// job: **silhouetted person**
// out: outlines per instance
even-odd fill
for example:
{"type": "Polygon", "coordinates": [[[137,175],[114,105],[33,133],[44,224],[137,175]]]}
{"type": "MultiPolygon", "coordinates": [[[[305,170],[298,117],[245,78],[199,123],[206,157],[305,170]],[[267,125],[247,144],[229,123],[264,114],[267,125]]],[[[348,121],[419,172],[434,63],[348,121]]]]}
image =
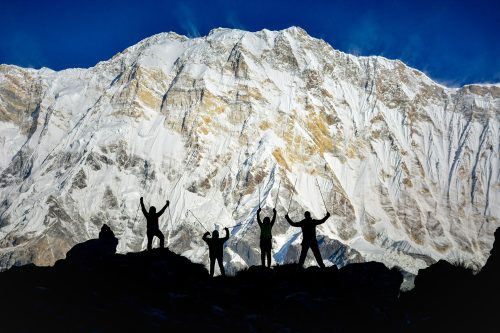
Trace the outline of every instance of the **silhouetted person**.
{"type": "Polygon", "coordinates": [[[321,267],[325,267],[319,249],[316,237],[316,226],[323,223],[330,217],[329,211],[324,218],[320,220],[315,220],[311,218],[310,212],[307,211],[304,213],[305,219],[299,222],[294,222],[289,218],[288,214],[284,215],[287,221],[291,226],[297,227],[301,227],[303,235],[302,246],[299,262],[299,266],[303,266],[309,248],[311,249],[319,266],[321,267]]]}
{"type": "Polygon", "coordinates": [[[101,228],[98,239],[91,239],[73,246],[66,254],[66,259],[72,262],[78,262],[85,266],[85,263],[93,262],[97,260],[98,261],[115,254],[118,241],[113,232],[108,225],[104,224],[101,228]]]}
{"type": "Polygon", "coordinates": [[[155,206],[151,206],[148,213],[146,210],[143,202],[143,198],[141,196],[140,201],[142,211],[147,220],[147,239],[148,237],[147,251],[151,250],[152,246],[153,239],[155,236],[159,238],[160,242],[160,248],[164,248],[164,236],[159,229],[158,218],[163,214],[165,210],[169,205],[169,201],[167,200],[165,205],[157,214],[155,206]]]}
{"type": "Polygon", "coordinates": [[[205,233],[202,238],[207,244],[209,248],[210,268],[210,276],[213,277],[214,273],[215,261],[217,260],[220,270],[222,276],[225,276],[225,272],[223,264],[223,247],[224,243],[228,240],[229,236],[229,232],[228,228],[224,228],[225,232],[226,232],[226,236],[222,238],[219,238],[219,234],[217,230],[212,231],[212,237],[210,238],[207,236],[211,234],[208,232],[205,233]]]}
{"type": "Polygon", "coordinates": [[[260,218],[261,207],[257,211],[257,221],[261,230],[260,239],[261,256],[261,260],[262,266],[265,266],[265,260],[267,256],[267,267],[271,267],[271,261],[272,239],[272,228],[275,222],[276,216],[276,209],[273,209],[273,215],[272,219],[266,216],[262,222],[260,218]]]}
{"type": "Polygon", "coordinates": [[[99,233],[99,239],[111,239],[116,237],[110,227],[106,224],[104,224],[101,229],[99,233]]]}
{"type": "Polygon", "coordinates": [[[101,250],[101,254],[104,256],[108,255],[112,255],[116,253],[116,248],[118,244],[118,240],[115,236],[114,232],[111,229],[107,224],[103,224],[99,233],[99,238],[101,250]]]}

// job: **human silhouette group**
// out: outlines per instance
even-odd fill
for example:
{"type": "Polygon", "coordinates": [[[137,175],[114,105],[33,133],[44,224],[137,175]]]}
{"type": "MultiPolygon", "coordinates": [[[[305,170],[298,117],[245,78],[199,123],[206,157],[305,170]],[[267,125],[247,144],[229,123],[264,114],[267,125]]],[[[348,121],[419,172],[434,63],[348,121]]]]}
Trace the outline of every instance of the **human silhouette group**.
{"type": "MultiPolygon", "coordinates": [[[[301,227],[303,239],[301,245],[301,251],[299,261],[299,266],[303,266],[309,249],[311,249],[319,267],[325,267],[319,248],[316,236],[316,227],[321,224],[327,221],[330,216],[328,211],[322,219],[318,220],[312,218],[310,212],[306,211],[304,214],[304,219],[298,222],[292,221],[287,213],[284,218],[292,227],[301,227]]],[[[273,239],[272,230],[276,220],[276,209],[273,207],[273,214],[272,218],[266,216],[261,221],[261,208],[259,207],[257,211],[257,222],[260,229],[261,266],[271,268],[272,246],[273,239]]],[[[228,228],[224,228],[225,232],[225,236],[220,239],[218,230],[215,230],[211,233],[207,231],[201,238],[207,243],[209,251],[210,269],[210,276],[214,276],[215,263],[217,262],[220,270],[220,274],[224,277],[225,271],[223,261],[223,252],[225,242],[229,239],[230,233],[228,228]]],[[[143,199],[141,196],[140,203],[142,210],[147,222],[147,250],[151,251],[154,236],[160,239],[160,248],[164,248],[164,234],[159,230],[158,218],[162,215],[169,205],[168,199],[165,205],[158,213],[155,206],[151,206],[148,213],[144,205],[143,199]]]]}

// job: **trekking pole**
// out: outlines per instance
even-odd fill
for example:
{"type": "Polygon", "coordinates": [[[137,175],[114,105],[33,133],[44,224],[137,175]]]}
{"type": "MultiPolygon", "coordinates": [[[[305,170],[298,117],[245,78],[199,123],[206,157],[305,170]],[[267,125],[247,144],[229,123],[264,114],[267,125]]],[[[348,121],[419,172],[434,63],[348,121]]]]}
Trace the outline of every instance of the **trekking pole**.
{"type": "Polygon", "coordinates": [[[274,208],[275,210],[277,205],[279,193],[280,190],[281,180],[280,178],[278,189],[276,196],[275,205],[274,204],[274,208]]]}
{"type": "Polygon", "coordinates": [[[140,202],[136,211],[135,219],[134,220],[134,224],[135,226],[136,222],[140,206],[140,202]]]}
{"type": "Polygon", "coordinates": [[[196,220],[206,231],[210,233],[206,228],[201,222],[194,214],[191,210],[188,209],[187,211],[191,213],[196,220]]]}
{"type": "Polygon", "coordinates": [[[259,209],[260,207],[261,202],[260,195],[260,184],[258,187],[258,194],[259,198],[258,196],[259,200],[258,198],[259,202],[258,201],[259,204],[259,209]]]}
{"type": "MultiPolygon", "coordinates": [[[[293,196],[293,191],[292,191],[290,195],[289,204],[287,210],[287,214],[288,214],[291,204],[291,203],[293,196]]],[[[296,190],[295,189],[296,183],[297,183],[298,177],[297,177],[292,190],[296,190]]]]}
{"type": "MultiPolygon", "coordinates": [[[[173,226],[173,220],[171,215],[170,204],[169,204],[168,208],[167,206],[169,213],[169,215],[171,223],[171,229],[173,226]]],[[[174,191],[179,182],[182,177],[183,176],[179,177],[177,181],[174,185],[174,186],[171,191],[171,192],[174,191]]]]}
{"type": "Polygon", "coordinates": [[[167,245],[169,241],[170,231],[172,230],[173,226],[173,220],[171,214],[170,208],[170,204],[169,202],[168,211],[170,219],[170,230],[168,230],[169,229],[167,224],[167,226],[167,245]]]}
{"type": "Polygon", "coordinates": [[[319,185],[319,181],[318,183],[317,177],[315,177],[317,187],[318,187],[322,200],[324,204],[325,210],[328,211],[321,189],[319,185]]]}
{"type": "MultiPolygon", "coordinates": [[[[170,207],[170,203],[169,202],[168,208],[167,206],[170,219],[170,230],[168,230],[168,225],[167,228],[167,233],[168,231],[167,238],[167,244],[169,243],[169,239],[170,233],[173,229],[173,226],[174,222],[171,213],[170,207]]],[[[178,179],[171,191],[171,192],[174,191],[179,182],[182,177],[182,174],[178,179]]]]}

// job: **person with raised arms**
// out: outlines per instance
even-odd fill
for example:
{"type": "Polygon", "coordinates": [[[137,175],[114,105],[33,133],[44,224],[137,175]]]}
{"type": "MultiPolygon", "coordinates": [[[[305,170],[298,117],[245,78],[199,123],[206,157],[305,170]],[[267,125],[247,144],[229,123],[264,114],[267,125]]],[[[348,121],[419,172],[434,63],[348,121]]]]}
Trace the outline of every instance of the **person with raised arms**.
{"type": "Polygon", "coordinates": [[[219,238],[219,232],[216,230],[213,231],[211,237],[207,237],[211,234],[207,231],[202,238],[207,244],[209,248],[210,268],[210,276],[213,277],[214,273],[215,261],[217,261],[220,269],[221,275],[225,277],[225,272],[223,264],[223,248],[224,244],[229,238],[229,228],[224,228],[226,234],[224,238],[219,238]]]}
{"type": "Polygon", "coordinates": [[[323,268],[325,267],[319,249],[316,237],[316,226],[321,224],[325,222],[330,216],[329,211],[323,219],[319,220],[312,219],[309,211],[304,212],[304,219],[299,222],[293,222],[286,213],[285,217],[287,222],[292,226],[301,228],[303,234],[302,247],[299,261],[299,265],[303,267],[307,254],[308,250],[311,249],[319,266],[323,268]]]}
{"type": "Polygon", "coordinates": [[[164,248],[164,237],[163,233],[159,230],[159,226],[158,219],[164,212],[169,205],[169,201],[167,200],[165,205],[158,213],[155,206],[151,206],[148,213],[145,207],[143,201],[143,196],[140,199],[141,208],[143,213],[146,218],[147,222],[147,235],[148,241],[147,246],[147,250],[150,251],[152,247],[152,243],[155,236],[159,238],[160,242],[160,248],[164,248]]]}
{"type": "Polygon", "coordinates": [[[272,229],[274,225],[276,218],[276,209],[273,209],[273,215],[272,219],[266,216],[262,222],[260,216],[261,209],[260,206],[257,212],[257,221],[261,231],[260,235],[260,239],[261,259],[262,266],[266,266],[265,262],[267,257],[267,267],[270,267],[271,263],[272,239],[272,229]]]}

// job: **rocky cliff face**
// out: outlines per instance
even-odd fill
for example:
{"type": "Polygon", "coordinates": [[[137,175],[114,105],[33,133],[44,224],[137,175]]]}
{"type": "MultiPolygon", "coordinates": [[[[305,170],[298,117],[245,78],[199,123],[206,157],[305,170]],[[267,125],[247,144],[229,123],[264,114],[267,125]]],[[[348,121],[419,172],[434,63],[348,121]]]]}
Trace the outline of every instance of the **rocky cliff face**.
{"type": "Polygon", "coordinates": [[[169,248],[198,262],[206,260],[206,249],[200,238],[206,230],[233,226],[226,253],[227,267],[232,271],[258,262],[258,227],[254,221],[260,198],[264,215],[277,203],[278,221],[274,229],[274,259],[281,264],[298,258],[301,231],[291,227],[283,220],[291,199],[290,216],[297,221],[306,209],[319,219],[325,212],[321,194],[332,217],[317,229],[325,259],[337,265],[366,260],[377,260],[413,273],[437,259],[457,260],[478,267],[485,263],[492,244],[494,231],[500,224],[500,85],[469,85],[458,89],[444,87],[399,61],[376,57],[358,57],[340,52],[296,27],[284,30],[251,32],[216,28],[207,37],[191,39],[172,33],[157,34],[88,69],[72,69],[56,72],[46,69],[36,70],[0,65],[0,268],[23,263],[52,264],[74,244],[96,236],[103,223],[110,225],[119,239],[119,252],[137,251],[145,248],[145,222],[138,208],[140,195],[145,197],[146,205],[162,206],[167,198],[172,204],[160,221],[169,248]]]}

